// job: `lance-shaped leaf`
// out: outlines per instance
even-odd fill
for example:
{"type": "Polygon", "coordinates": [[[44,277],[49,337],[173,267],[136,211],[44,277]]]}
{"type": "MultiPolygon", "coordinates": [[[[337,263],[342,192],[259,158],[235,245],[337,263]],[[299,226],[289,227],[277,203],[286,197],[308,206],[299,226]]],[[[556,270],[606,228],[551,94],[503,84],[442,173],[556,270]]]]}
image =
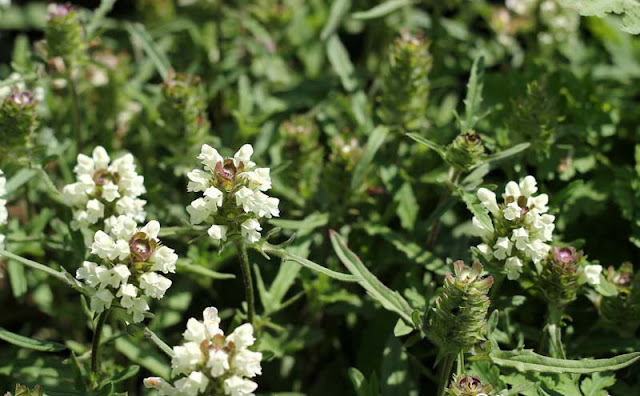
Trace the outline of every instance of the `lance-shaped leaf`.
{"type": "Polygon", "coordinates": [[[383,17],[392,13],[401,8],[416,3],[412,0],[389,0],[374,7],[370,9],[365,11],[355,12],[351,15],[354,19],[365,20],[383,17]]]}
{"type": "Polygon", "coordinates": [[[20,347],[43,352],[57,352],[66,349],[66,346],[57,342],[34,339],[13,333],[5,329],[0,327],[0,339],[12,344],[20,347]]]}
{"type": "Polygon", "coordinates": [[[389,132],[388,128],[381,126],[377,126],[371,133],[368,140],[361,157],[354,170],[351,186],[353,190],[357,189],[360,185],[365,175],[366,170],[373,160],[377,151],[379,150],[389,132]]]}
{"type": "Polygon", "coordinates": [[[529,371],[553,373],[567,373],[584,374],[607,371],[613,371],[621,369],[635,363],[640,357],[640,352],[635,352],[604,359],[584,359],[574,360],[553,358],[537,354],[530,350],[520,350],[507,351],[495,350],[489,354],[490,359],[496,364],[500,366],[514,368],[522,372],[529,371]]]}
{"type": "Polygon", "coordinates": [[[408,133],[407,136],[421,144],[433,150],[444,159],[445,157],[446,151],[445,147],[442,146],[423,137],[415,133],[408,133]]]}
{"type": "Polygon", "coordinates": [[[334,249],[339,258],[351,273],[355,275],[359,284],[377,301],[381,303],[384,308],[396,313],[408,324],[412,326],[414,325],[411,317],[413,310],[406,300],[397,292],[390,289],[386,286],[372,274],[362,262],[357,255],[350,250],[341,236],[332,229],[330,235],[331,241],[334,249]]]}

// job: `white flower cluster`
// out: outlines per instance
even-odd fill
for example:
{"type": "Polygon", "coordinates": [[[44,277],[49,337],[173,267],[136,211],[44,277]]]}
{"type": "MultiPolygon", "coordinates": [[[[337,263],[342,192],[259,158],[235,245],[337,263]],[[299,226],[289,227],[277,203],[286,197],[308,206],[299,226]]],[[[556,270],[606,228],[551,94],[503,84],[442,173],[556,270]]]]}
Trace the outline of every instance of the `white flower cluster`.
{"type": "Polygon", "coordinates": [[[213,148],[208,145],[204,144],[198,158],[204,166],[204,170],[195,169],[188,173],[188,191],[195,192],[203,192],[203,197],[194,200],[187,208],[192,224],[199,224],[206,221],[214,224],[207,231],[212,239],[224,241],[232,233],[241,234],[249,243],[257,242],[260,238],[261,225],[257,219],[265,217],[279,216],[279,200],[263,193],[271,188],[270,168],[255,168],[255,163],[250,160],[253,150],[252,145],[246,144],[239,149],[232,158],[224,158],[213,148]]]}
{"type": "Polygon", "coordinates": [[[257,388],[257,384],[249,379],[261,374],[262,353],[250,351],[249,347],[255,342],[252,325],[247,323],[238,327],[226,337],[219,326],[220,322],[217,309],[210,306],[203,311],[203,321],[199,321],[194,318],[190,318],[187,323],[187,328],[183,335],[186,342],[182,345],[173,348],[172,368],[174,373],[183,376],[172,385],[160,378],[156,377],[145,378],[144,383],[146,387],[157,389],[160,396],[190,396],[218,394],[233,396],[251,396],[257,388]]]}
{"type": "Polygon", "coordinates": [[[131,218],[138,222],[144,222],[146,215],[143,208],[147,201],[136,198],[146,192],[144,185],[144,178],[136,173],[134,158],[130,153],[112,161],[104,148],[99,146],[94,149],[91,157],[81,154],[76,158],[78,162],[74,169],[77,177],[77,182],[64,186],[63,195],[65,200],[74,210],[74,218],[71,224],[72,228],[77,229],[82,226],[96,224],[103,218],[118,215],[123,215],[131,218]]]}
{"type": "Polygon", "coordinates": [[[585,265],[580,274],[580,282],[587,283],[593,286],[600,284],[600,276],[602,272],[602,265],[585,265]]]}
{"type": "MultiPolygon", "coordinates": [[[[6,199],[3,199],[7,192],[6,189],[6,179],[2,170],[0,170],[0,226],[7,224],[8,217],[8,213],[6,207],[6,203],[7,203],[6,199]]],[[[0,234],[0,249],[4,249],[4,244],[5,236],[2,234],[0,234]]]]}
{"type": "Polygon", "coordinates": [[[534,196],[538,189],[536,179],[532,176],[527,176],[519,184],[513,181],[509,182],[506,186],[502,205],[497,203],[495,193],[485,188],[481,188],[477,191],[477,195],[482,204],[489,212],[492,218],[493,231],[485,227],[475,216],[472,221],[477,234],[482,238],[484,243],[477,246],[478,250],[489,260],[495,259],[503,263],[509,280],[513,280],[518,278],[523,269],[523,265],[529,260],[537,263],[547,256],[551,247],[546,242],[551,241],[554,228],[554,216],[547,213],[548,194],[541,194],[534,196]]]}
{"type": "Polygon", "coordinates": [[[105,222],[105,231],[96,232],[90,252],[99,257],[103,264],[87,261],[77,270],[76,277],[93,289],[91,304],[92,309],[99,313],[111,307],[114,298],[119,298],[119,305],[132,315],[134,322],[142,322],[145,313],[149,308],[146,297],[161,299],[172,283],[169,279],[157,273],[157,271],[167,274],[175,272],[177,257],[173,249],[161,245],[157,237],[160,229],[158,221],[151,221],[139,230],[134,220],[126,216],[110,217],[105,222]]]}

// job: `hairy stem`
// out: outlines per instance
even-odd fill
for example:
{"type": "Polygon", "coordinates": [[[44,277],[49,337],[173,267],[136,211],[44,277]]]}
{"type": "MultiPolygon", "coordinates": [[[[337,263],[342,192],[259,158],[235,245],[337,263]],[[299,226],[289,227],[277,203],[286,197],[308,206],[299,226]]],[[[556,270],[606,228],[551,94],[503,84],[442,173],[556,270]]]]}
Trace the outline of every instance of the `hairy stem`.
{"type": "Polygon", "coordinates": [[[93,334],[92,346],[91,359],[91,369],[94,376],[98,373],[100,366],[99,352],[100,344],[100,340],[105,321],[110,310],[106,310],[99,314],[98,318],[93,334]]]}
{"type": "Polygon", "coordinates": [[[5,258],[13,260],[18,262],[26,266],[46,273],[66,283],[68,283],[67,279],[62,273],[37,262],[16,255],[6,251],[0,248],[0,256],[4,256],[5,258]]]}
{"type": "Polygon", "coordinates": [[[252,276],[245,243],[243,239],[239,239],[234,242],[237,250],[243,277],[243,281],[248,308],[248,321],[254,326],[255,308],[255,302],[252,276]]]}
{"type": "Polygon", "coordinates": [[[448,354],[445,359],[441,370],[440,375],[438,387],[437,396],[444,396],[446,390],[448,386],[453,366],[456,360],[456,354],[448,354]]]}

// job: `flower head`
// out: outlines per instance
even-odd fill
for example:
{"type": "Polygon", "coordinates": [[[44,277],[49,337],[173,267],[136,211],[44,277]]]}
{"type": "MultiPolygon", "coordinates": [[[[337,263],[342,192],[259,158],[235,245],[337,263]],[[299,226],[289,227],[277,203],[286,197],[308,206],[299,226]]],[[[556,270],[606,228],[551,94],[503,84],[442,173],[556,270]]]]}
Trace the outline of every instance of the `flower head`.
{"type": "Polygon", "coordinates": [[[172,368],[174,375],[182,376],[172,385],[160,378],[154,377],[146,378],[144,382],[145,386],[159,391],[160,396],[173,396],[184,395],[192,396],[214,394],[222,394],[232,396],[252,396],[257,388],[257,384],[248,378],[253,378],[262,373],[261,364],[262,354],[249,349],[255,342],[252,324],[244,324],[235,329],[231,334],[225,336],[223,331],[219,328],[220,320],[217,309],[213,307],[204,309],[202,321],[191,317],[187,322],[187,328],[183,335],[185,342],[173,348],[172,368]]]}
{"type": "Polygon", "coordinates": [[[493,394],[493,389],[491,385],[484,385],[480,379],[466,374],[459,375],[454,375],[454,376],[449,387],[445,392],[446,395],[451,396],[487,396],[493,394]]]}
{"type": "Polygon", "coordinates": [[[77,159],[77,164],[74,169],[77,181],[64,187],[63,194],[65,200],[73,209],[74,220],[71,225],[75,230],[83,226],[96,224],[104,218],[123,215],[131,218],[138,222],[144,221],[146,215],[143,208],[147,201],[137,198],[146,192],[144,185],[144,178],[136,173],[133,155],[129,154],[120,157],[112,161],[104,148],[99,146],[94,149],[91,157],[79,153],[77,159]]]}
{"type": "MultiPolygon", "coordinates": [[[[511,181],[507,184],[502,195],[503,201],[498,204],[495,193],[485,188],[478,189],[477,196],[481,204],[487,211],[491,218],[493,230],[482,224],[474,217],[472,221],[475,230],[475,234],[481,237],[484,242],[476,247],[484,257],[492,264],[490,268],[497,267],[499,271],[506,273],[509,279],[513,280],[518,279],[521,273],[527,268],[526,264],[532,261],[536,264],[546,258],[552,247],[546,242],[551,241],[554,228],[554,216],[547,214],[548,195],[544,194],[535,195],[538,190],[537,182],[533,176],[527,176],[519,182],[511,181]]],[[[570,252],[558,251],[558,257],[565,259],[570,252]]]]}
{"type": "Polygon", "coordinates": [[[157,272],[167,273],[175,271],[176,262],[178,257],[173,250],[161,244],[157,237],[160,227],[158,221],[151,221],[141,228],[137,226],[134,220],[126,216],[110,217],[105,222],[105,230],[96,232],[90,252],[98,257],[101,264],[86,260],[75,275],[93,290],[91,306],[97,313],[109,308],[113,300],[118,299],[120,306],[130,313],[135,323],[143,320],[144,314],[149,308],[146,297],[161,299],[173,282],[157,272]]]}
{"type": "Polygon", "coordinates": [[[258,220],[263,217],[270,218],[279,215],[279,200],[263,193],[271,188],[270,168],[255,168],[256,164],[250,160],[254,150],[251,145],[246,144],[240,148],[233,158],[224,158],[213,148],[204,144],[198,157],[203,165],[204,170],[195,169],[188,173],[189,182],[187,187],[188,191],[202,192],[202,196],[193,201],[187,208],[192,224],[198,224],[208,222],[212,224],[207,232],[212,239],[223,241],[233,235],[239,235],[250,242],[257,242],[260,238],[262,229],[258,220]]]}

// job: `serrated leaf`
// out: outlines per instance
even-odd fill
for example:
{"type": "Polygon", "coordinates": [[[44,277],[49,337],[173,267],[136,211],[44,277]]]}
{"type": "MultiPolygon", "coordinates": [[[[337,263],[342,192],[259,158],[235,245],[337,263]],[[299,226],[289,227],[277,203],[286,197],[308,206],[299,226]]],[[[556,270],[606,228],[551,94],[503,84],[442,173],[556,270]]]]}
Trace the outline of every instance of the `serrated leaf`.
{"type": "Polygon", "coordinates": [[[609,394],[606,390],[606,388],[614,385],[616,381],[614,374],[607,374],[595,373],[590,377],[586,378],[580,383],[580,388],[584,396],[606,396],[609,394]]]}
{"type": "Polygon", "coordinates": [[[487,210],[477,199],[475,195],[464,191],[462,191],[462,198],[465,203],[467,207],[471,212],[485,228],[491,232],[495,231],[494,230],[493,224],[487,210]]]}
{"type": "Polygon", "coordinates": [[[1,327],[0,328],[0,339],[12,344],[20,347],[43,352],[59,352],[68,348],[64,345],[56,342],[34,339],[13,333],[1,327]]]}
{"type": "Polygon", "coordinates": [[[367,268],[361,261],[358,256],[351,251],[347,246],[345,242],[337,232],[330,230],[330,236],[333,248],[341,261],[356,278],[358,283],[367,291],[369,295],[377,301],[386,309],[396,313],[408,324],[413,325],[411,317],[413,310],[404,298],[397,292],[390,289],[377,279],[367,268]]]}
{"type": "Polygon", "coordinates": [[[640,359],[640,352],[636,352],[620,355],[612,358],[602,359],[586,359],[574,360],[553,358],[537,354],[530,350],[523,349],[510,351],[493,350],[489,355],[490,359],[496,364],[503,367],[510,367],[522,372],[531,371],[553,373],[568,373],[583,374],[607,371],[613,371],[621,369],[634,363],[640,359]]]}
{"type": "Polygon", "coordinates": [[[392,13],[401,8],[416,3],[412,0],[389,0],[374,7],[368,10],[364,11],[355,12],[351,15],[354,19],[365,20],[378,18],[386,16],[392,13]]]}
{"type": "Polygon", "coordinates": [[[366,170],[373,160],[376,153],[382,145],[389,132],[388,128],[381,126],[377,126],[371,133],[364,149],[363,153],[354,170],[351,185],[351,190],[356,190],[360,185],[364,177],[366,170]]]}

